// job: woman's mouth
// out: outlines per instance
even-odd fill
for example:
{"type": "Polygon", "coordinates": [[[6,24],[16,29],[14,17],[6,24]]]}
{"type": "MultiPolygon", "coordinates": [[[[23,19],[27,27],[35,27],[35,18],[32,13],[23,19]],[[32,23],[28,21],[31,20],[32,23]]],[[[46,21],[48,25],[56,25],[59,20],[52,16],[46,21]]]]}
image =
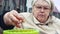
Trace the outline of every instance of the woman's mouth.
{"type": "Polygon", "coordinates": [[[37,16],[44,17],[46,16],[44,14],[40,14],[37,16]]]}

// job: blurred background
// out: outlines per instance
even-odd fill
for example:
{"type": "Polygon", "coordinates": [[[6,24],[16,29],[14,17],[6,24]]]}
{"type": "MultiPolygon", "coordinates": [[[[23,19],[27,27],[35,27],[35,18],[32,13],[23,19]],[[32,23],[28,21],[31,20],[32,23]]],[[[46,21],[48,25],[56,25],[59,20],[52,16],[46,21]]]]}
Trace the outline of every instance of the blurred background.
{"type": "MultiPolygon", "coordinates": [[[[2,13],[3,10],[8,11],[10,11],[14,9],[14,10],[18,10],[19,14],[21,12],[31,12],[32,9],[31,6],[32,8],[31,4],[32,0],[0,0],[0,11],[1,15],[3,12],[2,13]]],[[[59,18],[60,18],[60,9],[59,11],[60,7],[60,1],[59,3],[60,0],[53,0],[55,8],[54,9],[53,15],[59,18]]]]}

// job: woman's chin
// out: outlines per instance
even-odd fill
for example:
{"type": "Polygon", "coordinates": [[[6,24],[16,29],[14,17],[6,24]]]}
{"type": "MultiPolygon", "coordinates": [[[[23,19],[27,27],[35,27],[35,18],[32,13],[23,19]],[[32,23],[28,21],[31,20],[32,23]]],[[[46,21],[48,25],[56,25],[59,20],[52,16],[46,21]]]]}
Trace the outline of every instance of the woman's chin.
{"type": "Polygon", "coordinates": [[[39,16],[38,18],[42,19],[46,18],[44,16],[39,16]]]}
{"type": "Polygon", "coordinates": [[[45,20],[45,18],[44,17],[40,17],[37,19],[41,20],[45,20]]]}

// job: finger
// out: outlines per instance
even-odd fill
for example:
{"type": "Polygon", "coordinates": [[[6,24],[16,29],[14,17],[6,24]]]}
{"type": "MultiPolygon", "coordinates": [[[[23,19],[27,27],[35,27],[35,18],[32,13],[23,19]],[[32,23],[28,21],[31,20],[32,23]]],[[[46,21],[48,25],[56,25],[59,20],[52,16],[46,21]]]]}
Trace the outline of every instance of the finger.
{"type": "Polygon", "coordinates": [[[8,24],[11,25],[15,26],[15,25],[12,21],[11,19],[7,19],[8,24]]]}
{"type": "Polygon", "coordinates": [[[18,24],[14,25],[19,28],[22,27],[18,24]]]}
{"type": "Polygon", "coordinates": [[[10,12],[19,20],[23,20],[23,19],[22,15],[18,15],[20,14],[16,11],[14,10],[10,12]]]}
{"type": "Polygon", "coordinates": [[[9,21],[12,25],[17,27],[20,28],[20,25],[18,23],[14,22],[10,19],[9,20],[9,21]]]}
{"type": "Polygon", "coordinates": [[[19,25],[19,21],[14,15],[13,16],[10,12],[9,17],[12,21],[13,22],[18,23],[19,25]]]}
{"type": "Polygon", "coordinates": [[[8,24],[11,25],[18,27],[21,27],[18,25],[19,24],[14,22],[10,19],[6,19],[9,20],[7,22],[12,24],[8,24]]]}
{"type": "Polygon", "coordinates": [[[8,24],[6,25],[13,25],[11,20],[10,20],[8,16],[9,14],[9,12],[5,14],[4,18],[4,22],[8,24]]]}

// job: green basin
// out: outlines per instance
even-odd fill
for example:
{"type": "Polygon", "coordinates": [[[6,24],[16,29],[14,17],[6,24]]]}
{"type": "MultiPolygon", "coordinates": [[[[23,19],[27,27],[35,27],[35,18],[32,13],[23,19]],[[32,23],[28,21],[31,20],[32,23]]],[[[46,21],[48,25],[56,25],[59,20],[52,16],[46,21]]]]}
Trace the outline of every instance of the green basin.
{"type": "Polygon", "coordinates": [[[39,34],[39,31],[34,29],[20,29],[18,30],[5,30],[4,29],[3,34],[39,34]]]}

